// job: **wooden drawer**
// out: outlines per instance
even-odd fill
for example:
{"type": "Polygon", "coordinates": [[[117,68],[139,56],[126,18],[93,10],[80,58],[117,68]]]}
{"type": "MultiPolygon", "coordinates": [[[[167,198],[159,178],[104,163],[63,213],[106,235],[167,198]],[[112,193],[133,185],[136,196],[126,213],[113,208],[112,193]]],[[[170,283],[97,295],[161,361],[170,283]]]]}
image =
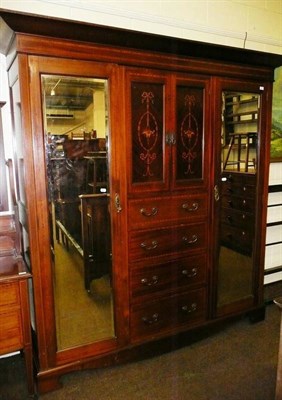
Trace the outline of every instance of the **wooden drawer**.
{"type": "Polygon", "coordinates": [[[13,282],[11,283],[7,283],[1,284],[0,295],[0,307],[9,306],[16,304],[18,304],[20,300],[18,283],[17,282],[13,282]]]}
{"type": "Polygon", "coordinates": [[[146,231],[131,232],[129,238],[129,256],[131,261],[151,257],[162,256],[164,257],[171,254],[176,254],[180,252],[187,252],[195,250],[204,249],[206,246],[206,232],[207,228],[205,223],[199,223],[197,224],[191,224],[184,226],[146,231]]]}
{"type": "Polygon", "coordinates": [[[222,199],[222,205],[223,207],[242,211],[243,212],[253,212],[253,211],[255,207],[254,199],[247,198],[238,196],[223,196],[222,199]]]}
{"type": "Polygon", "coordinates": [[[242,196],[248,198],[254,198],[255,196],[255,192],[256,188],[253,184],[238,182],[234,182],[224,181],[222,183],[222,195],[226,195],[233,196],[233,195],[238,196],[242,196]]]}
{"type": "Polygon", "coordinates": [[[135,269],[131,268],[130,277],[131,297],[132,301],[140,301],[144,296],[148,296],[161,294],[165,291],[177,290],[182,287],[185,288],[194,285],[203,285],[206,281],[207,272],[206,259],[206,254],[197,255],[197,256],[188,257],[152,266],[148,266],[141,269],[135,269]]]}
{"type": "Polygon", "coordinates": [[[225,246],[243,254],[250,255],[252,252],[253,244],[253,236],[250,231],[226,225],[227,224],[221,224],[221,243],[225,246]]]}
{"type": "Polygon", "coordinates": [[[172,221],[176,222],[181,220],[185,223],[203,218],[207,215],[207,196],[204,194],[196,194],[198,195],[193,195],[174,197],[148,198],[140,200],[129,200],[129,206],[128,213],[129,229],[136,229],[163,226],[165,222],[172,221]]]}
{"type": "Polygon", "coordinates": [[[21,349],[23,346],[23,337],[21,323],[21,314],[19,309],[15,309],[7,313],[0,313],[0,354],[4,354],[21,349]]]}
{"type": "Polygon", "coordinates": [[[254,227],[254,216],[252,213],[236,210],[229,208],[222,208],[221,213],[221,219],[222,223],[224,223],[228,225],[246,229],[250,231],[253,231],[254,227]]]}
{"type": "Polygon", "coordinates": [[[246,185],[247,186],[256,186],[256,176],[255,174],[238,172],[224,172],[222,175],[223,179],[222,180],[223,183],[226,183],[235,187],[238,187],[246,185]]]}
{"type": "Polygon", "coordinates": [[[187,293],[161,299],[159,301],[143,303],[132,307],[130,324],[131,332],[131,339],[133,342],[149,337],[161,335],[167,331],[177,330],[182,326],[187,325],[187,326],[196,324],[205,320],[206,316],[206,292],[204,288],[191,291],[187,293]]]}

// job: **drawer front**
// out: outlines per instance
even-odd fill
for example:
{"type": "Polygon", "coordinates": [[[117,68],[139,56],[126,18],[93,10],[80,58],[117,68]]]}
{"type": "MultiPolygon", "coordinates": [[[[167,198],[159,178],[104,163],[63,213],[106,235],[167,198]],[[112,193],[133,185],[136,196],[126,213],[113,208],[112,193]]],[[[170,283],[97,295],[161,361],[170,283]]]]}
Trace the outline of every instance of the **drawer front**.
{"type": "Polygon", "coordinates": [[[199,223],[197,224],[192,224],[185,226],[171,228],[159,229],[148,231],[131,232],[129,239],[130,260],[135,260],[158,256],[162,256],[164,257],[170,254],[175,254],[181,252],[203,249],[206,247],[206,223],[199,223]]]}
{"type": "Polygon", "coordinates": [[[9,306],[17,304],[19,304],[20,300],[18,283],[17,282],[13,282],[11,283],[2,283],[0,286],[0,307],[3,306],[9,306]]]}
{"type": "Polygon", "coordinates": [[[230,208],[222,208],[221,213],[222,218],[221,219],[222,223],[224,223],[228,225],[246,229],[250,231],[253,231],[254,227],[254,216],[252,213],[240,211],[238,210],[234,210],[230,208]]]}
{"type": "Polygon", "coordinates": [[[7,313],[0,313],[0,354],[5,354],[9,352],[18,350],[22,348],[23,344],[23,337],[21,325],[21,317],[20,310],[14,310],[7,313]]]}
{"type": "Polygon", "coordinates": [[[227,196],[223,196],[222,199],[222,206],[226,208],[234,209],[239,210],[243,212],[253,212],[255,205],[254,199],[247,198],[238,196],[233,196],[231,197],[227,196]]]}
{"type": "Polygon", "coordinates": [[[222,181],[224,184],[236,187],[247,185],[248,186],[256,186],[256,175],[254,174],[250,174],[233,172],[224,172],[222,175],[223,179],[222,181]]]}
{"type": "Polygon", "coordinates": [[[227,224],[221,224],[221,243],[225,246],[239,252],[243,254],[250,255],[252,251],[253,245],[253,236],[250,231],[226,225],[227,224]]]}
{"type": "Polygon", "coordinates": [[[129,203],[128,215],[129,229],[137,229],[150,227],[163,226],[166,221],[173,221],[175,222],[180,221],[186,222],[196,220],[200,218],[204,218],[207,214],[207,196],[203,193],[198,195],[172,197],[168,197],[132,200],[129,203]]]}
{"type": "Polygon", "coordinates": [[[225,195],[234,196],[232,195],[238,196],[242,196],[248,198],[254,198],[255,196],[255,186],[252,185],[247,183],[246,184],[229,182],[228,181],[226,182],[222,182],[222,194],[225,195]]]}
{"type": "Polygon", "coordinates": [[[161,335],[167,331],[174,330],[184,325],[191,326],[205,320],[206,318],[206,292],[204,288],[191,291],[187,293],[171,297],[167,297],[156,302],[152,302],[132,307],[130,324],[131,330],[131,338],[133,342],[136,341],[141,340],[146,337],[161,335]]]}
{"type": "Polygon", "coordinates": [[[202,285],[206,283],[207,270],[206,263],[206,254],[202,254],[196,256],[188,257],[170,262],[138,269],[131,269],[130,274],[131,286],[131,297],[132,301],[139,301],[145,296],[150,296],[154,294],[158,295],[168,290],[176,290],[181,287],[185,288],[194,285],[202,285]]]}

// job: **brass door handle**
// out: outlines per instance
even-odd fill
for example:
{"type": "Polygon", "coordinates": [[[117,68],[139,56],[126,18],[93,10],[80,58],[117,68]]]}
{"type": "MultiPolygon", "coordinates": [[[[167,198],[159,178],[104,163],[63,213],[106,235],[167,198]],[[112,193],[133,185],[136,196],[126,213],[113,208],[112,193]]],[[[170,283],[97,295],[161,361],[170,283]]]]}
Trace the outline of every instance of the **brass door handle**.
{"type": "Polygon", "coordinates": [[[218,185],[215,185],[214,188],[214,198],[216,202],[219,201],[220,198],[218,185]]]}
{"type": "Polygon", "coordinates": [[[120,198],[118,193],[116,193],[115,196],[115,205],[117,213],[119,213],[123,210],[122,209],[120,201],[120,198]]]}

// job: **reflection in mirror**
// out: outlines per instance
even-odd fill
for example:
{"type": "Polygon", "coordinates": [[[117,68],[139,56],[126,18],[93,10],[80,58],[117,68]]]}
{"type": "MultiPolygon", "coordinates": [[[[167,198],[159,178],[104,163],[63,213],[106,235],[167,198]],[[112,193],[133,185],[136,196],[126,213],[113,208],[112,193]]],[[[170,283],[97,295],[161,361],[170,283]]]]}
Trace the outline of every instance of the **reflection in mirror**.
{"type": "Polygon", "coordinates": [[[109,199],[108,156],[108,91],[107,80],[49,75],[42,75],[43,108],[49,207],[52,257],[53,261],[53,276],[57,342],[58,350],[77,346],[108,339],[114,336],[112,282],[111,237],[109,199]]]}
{"type": "Polygon", "coordinates": [[[259,95],[254,93],[230,92],[222,92],[222,121],[221,144],[221,195],[219,260],[218,273],[218,294],[217,303],[218,307],[246,300],[252,296],[253,269],[253,241],[255,226],[255,207],[256,185],[257,151],[258,123],[259,119],[259,95]]]}

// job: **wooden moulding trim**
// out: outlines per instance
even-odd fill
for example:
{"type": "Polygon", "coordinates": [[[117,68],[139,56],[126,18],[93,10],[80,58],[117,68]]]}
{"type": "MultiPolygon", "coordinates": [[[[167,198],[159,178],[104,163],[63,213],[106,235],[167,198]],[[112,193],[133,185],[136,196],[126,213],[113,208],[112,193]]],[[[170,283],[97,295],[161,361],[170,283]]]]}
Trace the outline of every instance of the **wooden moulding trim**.
{"type": "Polygon", "coordinates": [[[0,14],[6,23],[14,32],[35,35],[46,36],[54,38],[60,36],[60,38],[84,42],[97,43],[108,46],[117,46],[125,48],[136,49],[161,53],[174,54],[191,57],[202,58],[213,60],[220,60],[224,62],[263,66],[274,68],[282,65],[282,55],[238,48],[201,42],[178,38],[174,38],[158,34],[139,32],[132,30],[111,27],[107,27],[100,25],[81,22],[76,22],[64,19],[49,17],[38,16],[30,14],[0,10],[0,14]]]}
{"type": "Polygon", "coordinates": [[[271,68],[236,65],[233,65],[219,61],[213,61],[202,59],[190,58],[173,55],[150,53],[138,50],[130,50],[125,48],[109,47],[102,46],[98,44],[93,44],[78,42],[73,42],[66,40],[35,36],[20,34],[16,34],[16,46],[19,53],[42,56],[49,56],[89,61],[95,61],[120,64],[128,66],[138,66],[168,70],[174,70],[180,72],[191,72],[196,74],[200,73],[208,76],[212,75],[223,76],[232,76],[238,78],[242,77],[256,80],[260,79],[263,81],[273,81],[273,71],[271,68]]]}

